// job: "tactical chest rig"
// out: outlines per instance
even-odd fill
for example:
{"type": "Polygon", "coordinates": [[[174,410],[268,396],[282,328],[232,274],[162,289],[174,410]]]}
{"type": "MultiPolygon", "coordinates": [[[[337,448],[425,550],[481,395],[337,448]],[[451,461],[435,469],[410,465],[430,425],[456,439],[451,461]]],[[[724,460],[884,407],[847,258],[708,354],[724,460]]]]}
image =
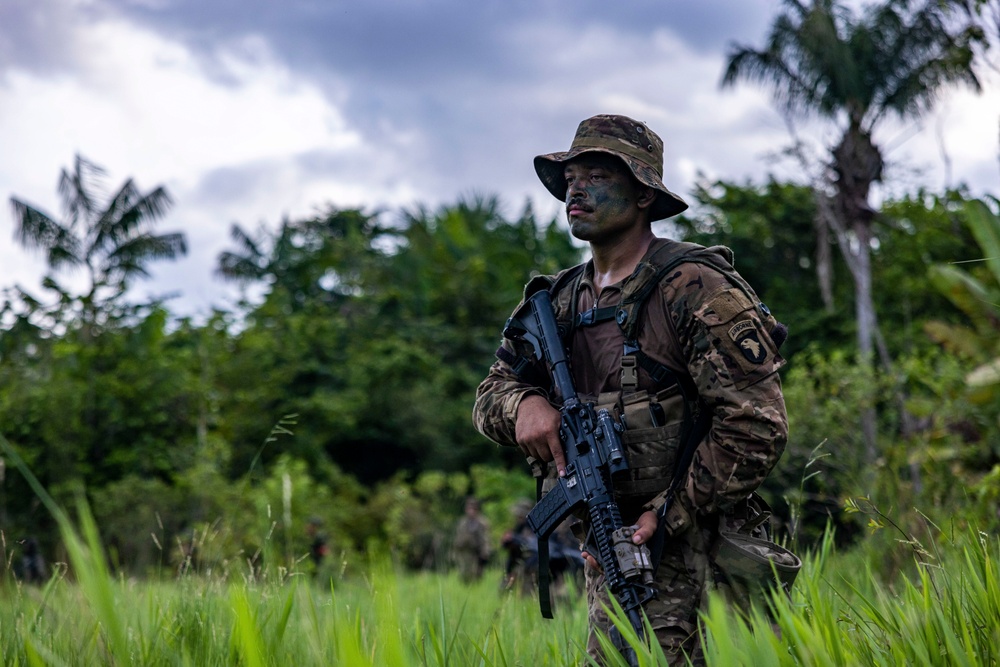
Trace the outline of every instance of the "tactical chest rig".
{"type": "MultiPolygon", "coordinates": [[[[662,521],[684,479],[698,445],[711,426],[711,411],[701,398],[693,379],[686,373],[678,373],[644,353],[639,344],[639,332],[644,306],[662,281],[682,264],[693,263],[705,265],[722,274],[753,308],[777,349],[787,337],[787,328],[777,321],[748,284],[734,269],[732,251],[724,246],[705,247],[694,243],[667,241],[637,266],[634,272],[623,282],[619,304],[578,312],[579,290],[587,264],[578,265],[553,276],[537,276],[525,286],[524,299],[543,289],[551,293],[561,340],[568,348],[577,327],[591,327],[613,320],[622,332],[624,341],[621,359],[621,391],[596,397],[597,409],[604,408],[617,415],[625,428],[622,438],[628,457],[629,479],[615,478],[614,491],[624,510],[637,511],[641,505],[666,490],[666,501],[657,511],[662,521]],[[646,372],[652,381],[652,390],[639,390],[639,369],[646,372]]],[[[544,369],[536,368],[532,354],[518,350],[513,353],[502,346],[496,353],[525,382],[547,389],[550,381],[544,369]]],[[[543,615],[551,617],[548,583],[547,549],[539,542],[539,588],[543,615]]],[[[554,482],[554,470],[546,471],[534,464],[540,499],[554,482]]],[[[660,529],[655,539],[661,543],[653,546],[655,564],[664,534],[660,529]]],[[[760,521],[766,521],[769,511],[760,515],[760,521]]]]}
{"type": "MultiPolygon", "coordinates": [[[[676,372],[643,352],[639,344],[639,332],[644,306],[665,277],[684,263],[702,264],[720,273],[750,303],[778,348],[787,336],[787,328],[778,322],[748,284],[734,269],[732,251],[724,246],[705,247],[694,243],[666,241],[638,266],[622,284],[622,294],[619,304],[578,312],[579,291],[586,264],[577,265],[554,276],[536,276],[525,287],[525,299],[545,288],[551,293],[563,342],[568,348],[578,327],[591,327],[613,320],[623,334],[624,342],[621,359],[621,391],[595,397],[598,407],[606,407],[619,417],[626,429],[622,437],[628,451],[630,479],[615,481],[615,491],[627,508],[630,499],[644,501],[669,488],[673,492],[684,476],[696,448],[709,429],[711,416],[688,373],[676,372]],[[639,368],[647,373],[653,384],[651,391],[639,390],[639,368]]],[[[544,388],[549,380],[542,369],[533,368],[531,355],[512,354],[503,347],[496,353],[525,381],[544,388]]]]}

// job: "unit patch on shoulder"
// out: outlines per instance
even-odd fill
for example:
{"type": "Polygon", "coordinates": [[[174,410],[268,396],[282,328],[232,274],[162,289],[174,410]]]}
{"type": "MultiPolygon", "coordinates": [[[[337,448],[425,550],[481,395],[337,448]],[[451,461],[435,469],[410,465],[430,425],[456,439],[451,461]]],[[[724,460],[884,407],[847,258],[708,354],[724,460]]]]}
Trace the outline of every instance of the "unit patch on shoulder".
{"type": "Polygon", "coordinates": [[[753,364],[762,364],[767,359],[767,351],[765,347],[758,338],[756,327],[752,320],[742,320],[731,327],[728,331],[729,336],[738,346],[744,357],[753,364]]]}

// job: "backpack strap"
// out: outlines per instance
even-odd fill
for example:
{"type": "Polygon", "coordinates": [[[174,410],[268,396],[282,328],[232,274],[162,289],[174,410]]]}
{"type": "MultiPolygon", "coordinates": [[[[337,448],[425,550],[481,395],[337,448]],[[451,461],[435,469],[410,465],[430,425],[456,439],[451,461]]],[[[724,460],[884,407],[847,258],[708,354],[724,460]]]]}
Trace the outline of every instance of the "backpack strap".
{"type": "Polygon", "coordinates": [[[681,264],[691,262],[705,264],[728,276],[739,278],[740,288],[745,291],[750,290],[748,296],[753,302],[758,300],[746,282],[736,274],[732,267],[732,251],[724,246],[716,246],[709,248],[689,242],[668,242],[655,251],[649,258],[639,264],[631,276],[627,278],[623,287],[623,295],[616,314],[616,320],[627,341],[634,341],[637,337],[637,329],[642,309],[650,296],[667,274],[681,264]]]}
{"type": "Polygon", "coordinates": [[[697,391],[689,377],[679,377],[668,368],[644,354],[638,346],[638,329],[642,311],[652,293],[669,273],[683,263],[695,263],[707,266],[723,274],[731,284],[743,292],[750,302],[755,304],[763,322],[774,321],[769,331],[776,346],[780,348],[787,337],[787,327],[774,319],[766,305],[759,299],[749,284],[733,268],[734,259],[732,251],[724,246],[705,247],[697,244],[685,242],[668,242],[655,251],[648,259],[641,263],[626,281],[615,318],[625,338],[622,361],[622,392],[638,390],[638,368],[644,369],[654,380],[659,388],[664,388],[674,383],[678,383],[686,401],[697,400],[697,391]]]}

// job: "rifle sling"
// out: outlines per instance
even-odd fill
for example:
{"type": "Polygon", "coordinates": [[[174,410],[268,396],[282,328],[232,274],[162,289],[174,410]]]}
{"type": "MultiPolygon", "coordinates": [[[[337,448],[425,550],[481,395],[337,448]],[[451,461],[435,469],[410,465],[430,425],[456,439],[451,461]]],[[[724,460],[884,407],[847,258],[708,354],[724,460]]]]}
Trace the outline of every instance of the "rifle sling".
{"type": "Polygon", "coordinates": [[[538,536],[537,545],[538,567],[538,579],[539,601],[540,610],[543,618],[552,619],[553,615],[551,599],[549,563],[549,543],[548,536],[538,536]]]}

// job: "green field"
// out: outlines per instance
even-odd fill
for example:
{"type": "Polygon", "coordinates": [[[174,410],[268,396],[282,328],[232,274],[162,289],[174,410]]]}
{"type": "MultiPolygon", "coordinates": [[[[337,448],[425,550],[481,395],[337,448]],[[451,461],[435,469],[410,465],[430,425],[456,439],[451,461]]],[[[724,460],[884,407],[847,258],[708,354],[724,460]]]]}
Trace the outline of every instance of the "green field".
{"type": "MultiPolygon", "coordinates": [[[[70,559],[45,586],[23,585],[6,576],[0,591],[0,648],[4,665],[342,665],[523,666],[588,664],[581,648],[586,636],[585,608],[578,599],[557,609],[555,620],[542,620],[532,597],[499,592],[500,571],[492,570],[475,585],[462,584],[454,574],[414,573],[395,568],[386,557],[343,566],[337,575],[323,581],[279,567],[223,578],[204,574],[139,581],[113,577],[100,557],[96,528],[84,510],[81,533],[63,523],[70,559]]],[[[746,622],[729,613],[715,598],[704,623],[710,665],[996,665],[1000,660],[1000,545],[995,537],[965,529],[949,537],[942,530],[932,545],[897,542],[883,530],[849,552],[837,553],[830,539],[807,557],[791,598],[776,598],[772,609],[777,634],[761,613],[746,622]],[[876,564],[890,554],[903,564],[891,581],[876,573],[876,564]]],[[[656,651],[639,650],[643,665],[665,664],[656,651]]]]}

